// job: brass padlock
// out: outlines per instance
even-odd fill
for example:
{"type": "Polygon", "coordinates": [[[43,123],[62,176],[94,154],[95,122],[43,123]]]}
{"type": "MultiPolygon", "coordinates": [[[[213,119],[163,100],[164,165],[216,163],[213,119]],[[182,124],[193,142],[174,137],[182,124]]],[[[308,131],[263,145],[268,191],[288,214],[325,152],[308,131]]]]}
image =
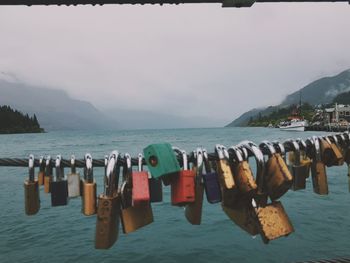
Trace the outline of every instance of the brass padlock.
{"type": "Polygon", "coordinates": [[[299,145],[300,153],[300,162],[302,166],[306,166],[308,167],[308,171],[306,173],[306,178],[309,178],[310,174],[311,164],[311,160],[308,155],[306,142],[300,138],[296,139],[296,140],[299,145]]]}
{"type": "Polygon", "coordinates": [[[253,236],[259,234],[259,230],[255,220],[252,215],[252,211],[251,206],[249,203],[249,200],[245,199],[241,200],[243,201],[238,202],[238,204],[234,207],[227,207],[222,204],[222,208],[225,213],[231,220],[232,221],[243,230],[253,236]]]}
{"type": "Polygon", "coordinates": [[[219,177],[220,183],[223,188],[230,189],[236,188],[236,184],[235,183],[234,178],[229,162],[229,155],[227,151],[225,146],[217,144],[215,148],[216,153],[219,159],[217,163],[217,171],[219,175],[219,177]]]}
{"type": "MultiPolygon", "coordinates": [[[[267,201],[268,196],[267,196],[264,183],[264,176],[266,169],[264,160],[264,156],[262,152],[258,146],[254,143],[250,141],[243,141],[238,144],[238,148],[240,149],[242,153],[242,157],[248,161],[249,156],[253,156],[256,162],[256,173],[255,182],[257,186],[257,188],[254,194],[255,199],[260,203],[265,204],[267,201]]],[[[251,197],[247,199],[251,199],[252,195],[251,197]]]]}
{"type": "Polygon", "coordinates": [[[293,178],[292,190],[296,191],[297,190],[305,189],[306,187],[306,178],[308,177],[309,171],[309,165],[304,163],[303,165],[301,162],[301,155],[300,146],[298,142],[293,140],[289,140],[285,142],[285,146],[289,148],[290,150],[288,153],[288,161],[289,159],[288,167],[293,178]]]}
{"type": "Polygon", "coordinates": [[[319,138],[313,135],[312,140],[312,145],[314,146],[313,153],[313,157],[311,166],[311,170],[313,187],[313,191],[318,194],[323,195],[327,195],[328,193],[328,186],[326,170],[325,164],[323,163],[322,158],[319,138]]]}
{"type": "Polygon", "coordinates": [[[124,163],[125,163],[123,168],[124,180],[120,189],[121,205],[121,210],[120,214],[123,232],[125,234],[133,232],[153,222],[153,214],[150,202],[145,202],[136,206],[132,206],[132,185],[131,176],[132,170],[131,157],[127,152],[124,156],[124,163]]]}
{"type": "Polygon", "coordinates": [[[47,156],[46,159],[45,173],[44,180],[44,191],[45,193],[49,193],[51,192],[50,189],[51,182],[53,178],[53,167],[51,161],[51,156],[47,156]]]}
{"type": "Polygon", "coordinates": [[[250,197],[254,196],[257,190],[257,185],[254,178],[253,173],[251,169],[247,160],[243,158],[241,151],[236,147],[233,146],[228,149],[229,153],[232,157],[232,171],[233,169],[234,180],[240,193],[241,194],[245,196],[250,196],[250,197]]]}
{"type": "MultiPolygon", "coordinates": [[[[90,154],[86,154],[85,157],[84,178],[82,182],[83,193],[82,200],[82,213],[86,216],[88,216],[96,214],[97,209],[96,204],[96,183],[93,177],[93,175],[92,156],[90,154]]],[[[107,177],[106,170],[105,171],[105,178],[107,177]]]]}
{"type": "Polygon", "coordinates": [[[330,141],[328,137],[319,137],[319,141],[320,145],[322,160],[323,162],[327,167],[334,166],[342,165],[344,163],[344,159],[339,149],[335,144],[330,141]]]}
{"type": "Polygon", "coordinates": [[[113,151],[109,156],[108,161],[106,172],[106,176],[104,178],[104,193],[98,196],[98,204],[96,222],[95,245],[95,249],[107,249],[111,247],[116,241],[118,237],[120,217],[119,218],[120,208],[120,197],[115,188],[118,184],[119,178],[118,167],[117,163],[119,158],[119,154],[117,151],[113,151]]]}
{"type": "Polygon", "coordinates": [[[204,192],[203,177],[202,179],[203,172],[204,160],[204,156],[203,152],[206,150],[198,147],[193,153],[194,159],[196,160],[196,164],[193,168],[196,174],[195,181],[195,199],[193,203],[189,203],[185,208],[185,216],[188,221],[189,222],[193,225],[199,225],[201,224],[202,212],[203,200],[204,192]]]}
{"type": "Polygon", "coordinates": [[[35,180],[34,171],[34,155],[30,154],[28,162],[29,172],[29,177],[24,183],[24,188],[25,208],[25,213],[28,215],[33,215],[39,212],[40,207],[39,188],[38,181],[35,180]]]}
{"type": "Polygon", "coordinates": [[[287,236],[293,232],[294,232],[294,228],[291,222],[280,201],[273,201],[272,203],[264,205],[257,204],[253,198],[252,200],[252,205],[256,218],[256,220],[260,234],[262,238],[263,242],[267,244],[270,241],[278,238],[283,236],[287,236]]]}
{"type": "Polygon", "coordinates": [[[329,136],[329,140],[330,138],[332,148],[335,153],[337,160],[336,165],[341,166],[344,164],[345,160],[344,161],[344,156],[342,146],[338,139],[336,135],[333,135],[329,136]]]}
{"type": "Polygon", "coordinates": [[[289,171],[287,166],[285,162],[279,153],[277,153],[271,143],[267,141],[263,141],[260,145],[260,149],[266,149],[268,154],[268,159],[265,167],[264,182],[264,189],[266,189],[266,192],[272,200],[276,200],[285,194],[292,186],[293,178],[289,171]]]}
{"type": "Polygon", "coordinates": [[[78,172],[76,171],[75,162],[75,157],[73,154],[71,157],[71,172],[67,175],[68,191],[68,197],[72,198],[80,196],[81,194],[80,186],[81,186],[80,176],[78,172]]]}
{"type": "Polygon", "coordinates": [[[44,185],[45,169],[45,161],[43,156],[41,156],[39,160],[39,165],[40,169],[39,167],[38,178],[38,182],[39,186],[44,185]]]}
{"type": "MultiPolygon", "coordinates": [[[[252,235],[256,235],[260,232],[257,227],[256,218],[255,218],[252,210],[251,201],[252,196],[246,195],[238,195],[236,198],[236,202],[234,206],[229,207],[222,203],[222,208],[226,215],[238,226],[243,230],[247,232],[252,235]]],[[[246,141],[239,144],[239,149],[243,152],[244,158],[248,158],[248,152],[255,157],[257,165],[257,177],[262,180],[262,175],[264,171],[264,161],[263,156],[259,149],[250,142],[246,141]]],[[[258,192],[258,186],[255,182],[257,188],[254,193],[255,197],[262,198],[262,191],[258,192]]],[[[247,176],[247,173],[243,173],[241,178],[243,181],[243,176],[247,176]]],[[[238,149],[235,147],[230,147],[232,153],[232,149],[238,149]]],[[[237,151],[237,153],[241,153],[237,151]]],[[[262,186],[262,182],[260,185],[262,186]]]]}

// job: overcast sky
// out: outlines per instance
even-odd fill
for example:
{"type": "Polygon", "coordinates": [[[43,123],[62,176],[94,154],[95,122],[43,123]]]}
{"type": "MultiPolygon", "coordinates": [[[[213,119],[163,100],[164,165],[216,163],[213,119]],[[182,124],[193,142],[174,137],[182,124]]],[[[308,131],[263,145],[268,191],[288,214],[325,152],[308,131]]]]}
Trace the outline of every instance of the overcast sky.
{"type": "Polygon", "coordinates": [[[0,6],[0,72],[14,74],[21,82],[66,90],[71,96],[89,101],[101,109],[111,108],[140,109],[154,110],[178,115],[207,116],[224,122],[230,121],[251,108],[279,103],[286,95],[322,76],[335,74],[350,67],[350,5],[346,3],[293,3],[289,4],[258,4],[246,9],[223,8],[218,4],[147,6],[116,5],[65,7],[4,7],[0,6]]]}

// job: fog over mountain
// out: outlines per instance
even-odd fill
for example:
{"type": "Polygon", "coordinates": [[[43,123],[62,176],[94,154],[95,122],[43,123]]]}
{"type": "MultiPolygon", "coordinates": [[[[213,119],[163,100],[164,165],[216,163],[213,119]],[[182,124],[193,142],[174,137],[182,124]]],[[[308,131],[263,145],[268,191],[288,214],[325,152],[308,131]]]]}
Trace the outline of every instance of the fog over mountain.
{"type": "Polygon", "coordinates": [[[201,127],[207,127],[212,125],[212,120],[201,117],[196,118],[194,117],[189,118],[157,112],[136,110],[127,110],[118,108],[102,109],[104,110],[97,109],[94,105],[89,102],[75,99],[70,97],[65,91],[58,89],[48,89],[44,87],[38,87],[25,84],[13,79],[13,76],[7,76],[0,80],[0,105],[8,105],[25,113],[36,114],[42,127],[48,130],[103,129],[140,129],[163,128],[178,128],[201,127]]]}

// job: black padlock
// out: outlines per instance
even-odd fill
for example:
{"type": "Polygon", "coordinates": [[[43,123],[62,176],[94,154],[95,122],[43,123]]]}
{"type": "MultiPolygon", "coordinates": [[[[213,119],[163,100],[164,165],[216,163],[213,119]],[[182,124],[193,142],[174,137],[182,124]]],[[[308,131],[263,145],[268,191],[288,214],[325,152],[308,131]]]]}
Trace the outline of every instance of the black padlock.
{"type": "Polygon", "coordinates": [[[67,205],[68,201],[68,184],[66,180],[64,178],[64,170],[62,165],[61,164],[61,155],[57,155],[55,164],[56,172],[56,176],[55,181],[52,181],[50,185],[51,193],[51,202],[52,206],[60,206],[67,205]]]}
{"type": "Polygon", "coordinates": [[[163,198],[162,185],[162,181],[159,179],[153,178],[149,178],[149,184],[150,198],[150,202],[162,202],[163,198]]]}

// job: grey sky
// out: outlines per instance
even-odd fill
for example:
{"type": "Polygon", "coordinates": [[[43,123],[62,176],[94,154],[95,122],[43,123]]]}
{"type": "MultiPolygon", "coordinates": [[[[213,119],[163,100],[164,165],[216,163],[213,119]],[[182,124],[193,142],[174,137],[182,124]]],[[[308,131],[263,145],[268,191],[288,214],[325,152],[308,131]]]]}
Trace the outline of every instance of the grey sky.
{"type": "Polygon", "coordinates": [[[335,74],[350,67],[350,5],[345,3],[294,3],[290,4],[257,4],[247,9],[221,8],[219,4],[164,6],[143,6],[119,5],[64,7],[0,7],[0,71],[15,74],[21,81],[66,90],[73,96],[89,101],[99,108],[145,109],[180,115],[207,116],[228,122],[250,108],[278,103],[289,93],[322,76],[335,74]]]}

